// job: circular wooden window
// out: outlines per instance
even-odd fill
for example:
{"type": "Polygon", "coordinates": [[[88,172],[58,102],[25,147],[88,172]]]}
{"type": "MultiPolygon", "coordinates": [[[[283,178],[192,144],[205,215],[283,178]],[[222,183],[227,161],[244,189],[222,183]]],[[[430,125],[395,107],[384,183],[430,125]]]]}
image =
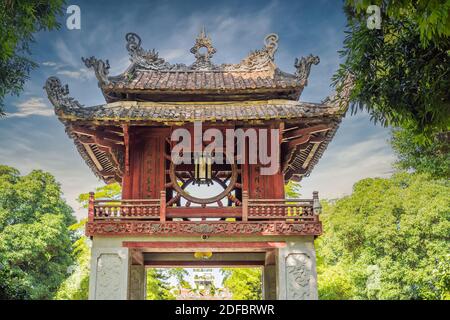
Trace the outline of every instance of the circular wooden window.
{"type": "MultiPolygon", "coordinates": [[[[212,169],[216,174],[212,176],[211,180],[215,182],[223,188],[224,190],[218,194],[212,197],[205,198],[201,198],[190,195],[185,189],[186,185],[182,187],[178,184],[177,171],[177,166],[171,160],[169,174],[172,188],[183,198],[192,203],[204,205],[218,202],[229,195],[235,188],[238,177],[238,171],[237,166],[233,161],[226,165],[230,166],[231,174],[227,180],[228,184],[223,180],[219,177],[218,170],[214,170],[214,164],[212,169]]],[[[185,184],[190,184],[194,182],[194,179],[189,179],[185,184]]],[[[191,165],[194,171],[194,164],[191,165]]],[[[225,160],[226,154],[224,158],[225,160]]]]}

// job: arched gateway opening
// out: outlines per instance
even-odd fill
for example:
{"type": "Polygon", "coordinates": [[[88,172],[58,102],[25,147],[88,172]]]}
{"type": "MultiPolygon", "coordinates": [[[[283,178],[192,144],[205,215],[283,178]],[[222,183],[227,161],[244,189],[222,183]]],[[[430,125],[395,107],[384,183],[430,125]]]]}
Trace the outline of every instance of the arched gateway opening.
{"type": "Polygon", "coordinates": [[[283,72],[275,64],[275,53],[278,47],[278,36],[272,33],[267,36],[261,49],[252,52],[239,63],[215,65],[211,59],[216,51],[210,38],[202,30],[191,50],[196,60],[190,65],[168,63],[154,50],[143,50],[140,37],[133,33],[126,34],[126,46],[132,63],[125,72],[116,76],[109,76],[109,63],[93,57],[83,60],[87,67],[93,69],[106,104],[86,108],[69,95],[68,87],[55,77],[48,78],[45,88],[58,116],[82,157],[95,174],[107,183],[118,182],[122,185],[121,199],[95,199],[91,192],[85,233],[93,240],[89,299],[145,299],[145,269],[152,267],[212,267],[248,266],[262,268],[263,299],[317,299],[316,266],[314,239],[321,234],[320,205],[317,192],[307,199],[285,199],[284,184],[291,180],[299,181],[310,173],[336,132],[347,105],[350,82],[344,84],[342,96],[331,96],[319,104],[297,101],[307,83],[312,64],[319,64],[319,58],[312,55],[295,60],[295,74],[283,72]]]}

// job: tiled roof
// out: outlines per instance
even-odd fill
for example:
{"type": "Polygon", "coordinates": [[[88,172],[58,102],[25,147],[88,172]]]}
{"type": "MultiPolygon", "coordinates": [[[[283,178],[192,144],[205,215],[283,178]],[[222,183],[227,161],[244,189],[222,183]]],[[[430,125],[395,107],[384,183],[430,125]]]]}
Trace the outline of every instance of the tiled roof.
{"type": "Polygon", "coordinates": [[[55,109],[59,117],[63,119],[75,120],[102,121],[137,121],[160,122],[164,123],[171,122],[216,121],[239,120],[246,121],[259,120],[302,118],[318,117],[339,116],[339,108],[333,105],[329,106],[320,104],[297,102],[285,100],[275,100],[270,101],[223,103],[193,103],[189,104],[123,101],[91,107],[68,108],[63,106],[55,109]]]}
{"type": "Polygon", "coordinates": [[[124,77],[119,81],[111,82],[103,87],[104,90],[117,92],[134,90],[191,91],[208,91],[213,90],[218,91],[258,89],[268,89],[285,88],[297,89],[301,87],[296,77],[290,74],[284,73],[277,69],[272,75],[266,72],[252,72],[251,76],[246,72],[210,71],[164,71],[142,70],[136,70],[130,78],[124,77]]]}
{"type": "Polygon", "coordinates": [[[203,94],[229,95],[231,100],[238,95],[247,97],[253,93],[258,92],[268,99],[275,98],[298,99],[307,82],[312,64],[319,64],[319,58],[311,55],[296,60],[294,66],[296,70],[295,74],[286,73],[277,68],[274,57],[278,47],[278,34],[269,34],[265,39],[263,48],[252,52],[239,63],[215,65],[212,61],[212,57],[216,51],[206,33],[202,32],[197,38],[194,46],[191,50],[196,59],[191,65],[179,64],[172,64],[166,61],[154,50],[144,50],[141,46],[141,40],[139,36],[133,33],[126,34],[127,47],[130,57],[131,64],[123,73],[116,76],[109,76],[110,63],[94,57],[82,58],[86,66],[93,69],[98,80],[107,102],[111,102],[128,99],[127,93],[145,95],[137,99],[157,101],[164,100],[157,96],[163,94],[176,95],[185,94],[201,96],[206,100],[215,98],[203,94]],[[201,53],[201,48],[206,49],[206,53],[201,53]]]}

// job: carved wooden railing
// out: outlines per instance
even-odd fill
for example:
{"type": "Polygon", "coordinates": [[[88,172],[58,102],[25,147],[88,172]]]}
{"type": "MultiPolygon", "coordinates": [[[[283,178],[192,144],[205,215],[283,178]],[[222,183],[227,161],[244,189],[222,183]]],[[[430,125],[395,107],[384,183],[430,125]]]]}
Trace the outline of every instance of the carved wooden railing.
{"type": "Polygon", "coordinates": [[[90,194],[89,205],[89,211],[88,215],[89,221],[110,219],[160,219],[161,207],[161,199],[136,199],[125,200],[103,199],[95,200],[92,193],[90,194]]]}
{"type": "Polygon", "coordinates": [[[313,206],[313,199],[253,199],[248,201],[248,220],[277,220],[300,221],[316,221],[317,217],[314,213],[313,206]]]}
{"type": "Polygon", "coordinates": [[[166,207],[166,196],[163,190],[159,199],[113,200],[114,199],[100,200],[95,200],[93,192],[90,194],[89,203],[89,221],[100,220],[119,220],[138,219],[159,220],[164,223],[166,219],[209,218],[218,218],[227,219],[231,218],[243,221],[280,221],[297,222],[318,221],[318,214],[320,210],[320,206],[317,193],[313,193],[313,199],[249,199],[247,192],[243,191],[242,196],[242,206],[224,207],[166,207]]]}

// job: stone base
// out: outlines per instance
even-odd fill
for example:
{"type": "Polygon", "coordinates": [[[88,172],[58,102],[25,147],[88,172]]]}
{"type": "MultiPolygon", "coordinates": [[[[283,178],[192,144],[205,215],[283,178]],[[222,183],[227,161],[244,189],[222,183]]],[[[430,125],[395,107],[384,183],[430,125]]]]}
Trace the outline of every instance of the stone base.
{"type": "MultiPolygon", "coordinates": [[[[263,298],[269,300],[313,300],[318,298],[317,287],[316,262],[313,236],[304,236],[302,237],[241,237],[221,239],[216,237],[210,240],[205,240],[205,244],[209,241],[220,241],[236,243],[242,242],[273,241],[283,241],[287,244],[283,247],[271,249],[264,253],[246,253],[232,252],[232,260],[261,261],[260,266],[263,270],[262,284],[263,290],[263,298]]],[[[183,237],[163,238],[159,237],[152,238],[129,237],[94,237],[92,246],[91,267],[89,290],[89,299],[102,300],[144,300],[146,296],[146,275],[144,257],[141,252],[123,246],[124,241],[149,241],[198,242],[199,238],[183,237]]],[[[216,253],[215,260],[219,261],[224,254],[216,253]]],[[[146,255],[151,257],[158,258],[158,254],[146,255]]],[[[176,257],[184,257],[179,252],[176,257]]],[[[193,258],[192,254],[186,254],[186,256],[193,258]]]]}

